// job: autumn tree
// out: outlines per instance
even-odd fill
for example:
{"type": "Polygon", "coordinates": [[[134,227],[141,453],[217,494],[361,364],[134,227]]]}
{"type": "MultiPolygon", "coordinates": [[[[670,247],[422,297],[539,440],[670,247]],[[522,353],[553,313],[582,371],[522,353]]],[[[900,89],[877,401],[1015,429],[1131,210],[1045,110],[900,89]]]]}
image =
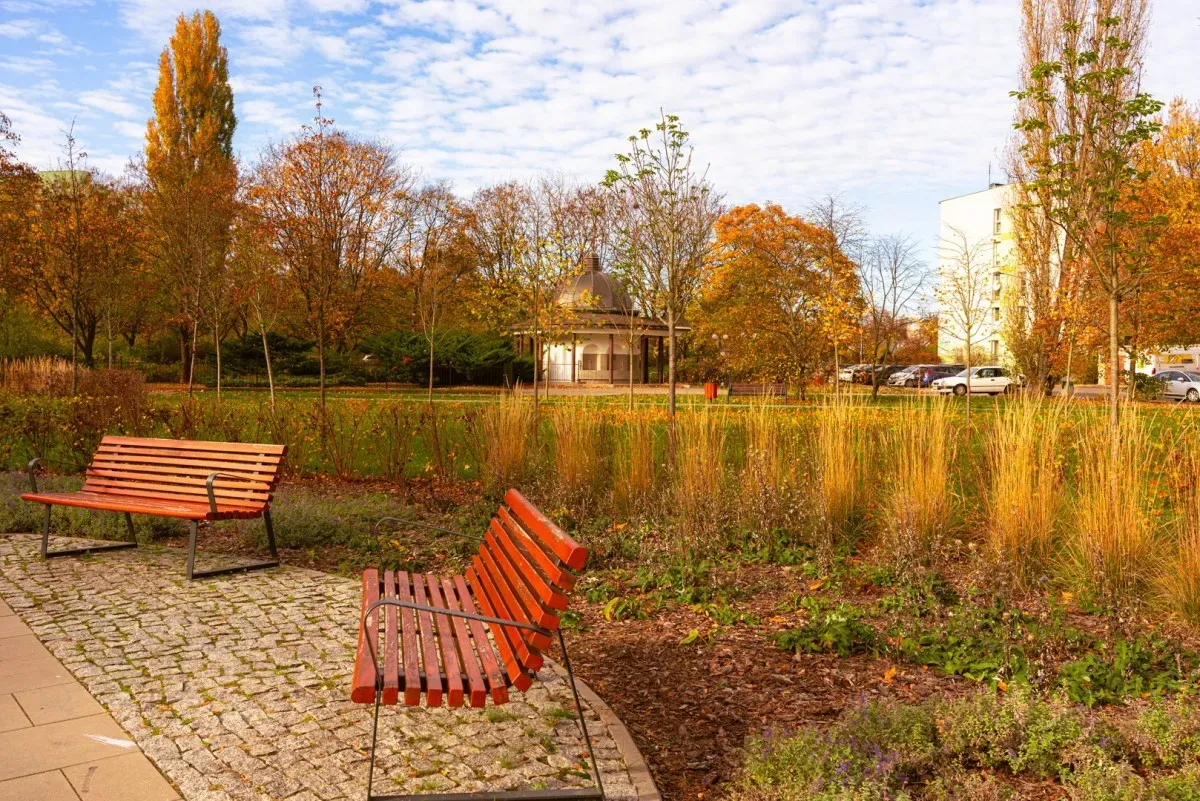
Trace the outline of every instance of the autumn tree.
{"type": "Polygon", "coordinates": [[[86,168],[86,153],[81,150],[71,130],[66,132],[60,169],[47,175],[39,194],[31,258],[25,259],[18,273],[24,291],[35,307],[71,339],[72,393],[77,390],[79,359],[90,367],[94,362],[94,345],[104,313],[105,290],[125,283],[133,260],[133,231],[127,224],[126,204],[120,193],[86,168]]]}
{"type": "Polygon", "coordinates": [[[223,282],[230,226],[234,213],[237,172],[233,154],[233,136],[236,125],[232,91],[229,85],[227,52],[220,42],[220,25],[211,11],[197,12],[189,19],[180,14],[171,39],[160,55],[158,83],[154,95],[154,117],[148,120],[144,168],[146,181],[145,218],[150,232],[147,242],[150,254],[172,296],[175,309],[172,317],[180,337],[182,378],[191,386],[194,376],[196,341],[206,299],[204,290],[213,281],[223,282]]]}
{"type": "Polygon", "coordinates": [[[820,266],[824,281],[822,305],[822,317],[825,334],[830,341],[835,393],[839,386],[836,376],[840,369],[840,350],[849,341],[860,325],[861,299],[856,268],[861,264],[870,239],[864,218],[865,212],[862,206],[851,202],[836,194],[828,194],[810,203],[806,211],[806,218],[813,224],[827,231],[831,236],[825,240],[823,257],[820,266]]]}
{"type": "Polygon", "coordinates": [[[41,186],[37,173],[33,169],[19,161],[12,149],[21,139],[12,129],[10,119],[0,111],[0,240],[3,244],[0,248],[0,317],[6,314],[19,287],[18,274],[25,269],[32,253],[38,197],[41,186]]]}
{"type": "Polygon", "coordinates": [[[708,180],[706,172],[695,169],[690,138],[677,116],[662,114],[653,129],[644,128],[628,138],[629,152],[616,154],[617,166],[607,172],[601,184],[610,192],[616,215],[615,238],[618,261],[635,282],[643,286],[652,312],[665,320],[668,328],[668,407],[670,419],[670,443],[673,457],[676,396],[677,331],[683,316],[705,278],[712,246],[713,226],[722,211],[722,198],[708,180]]]}
{"type": "Polygon", "coordinates": [[[359,140],[333,127],[333,121],[322,116],[319,86],[314,91],[318,109],[313,126],[304,126],[294,138],[266,147],[252,190],[287,280],[304,307],[303,327],[316,343],[319,366],[320,401],[324,410],[326,395],[326,360],[330,347],[350,341],[364,321],[381,269],[396,255],[404,225],[403,201],[411,183],[410,173],[400,165],[392,149],[376,142],[359,140]]]}
{"type": "Polygon", "coordinates": [[[974,346],[987,324],[994,279],[990,262],[986,255],[986,241],[970,239],[961,229],[950,226],[943,234],[940,244],[941,271],[937,293],[941,314],[938,334],[964,343],[966,375],[966,411],[968,422],[970,417],[971,376],[974,346]]]}
{"type": "Polygon", "coordinates": [[[765,380],[791,381],[803,387],[817,370],[834,342],[827,320],[828,264],[832,258],[838,283],[852,285],[857,296],[853,265],[834,245],[834,233],[789,214],[777,204],[752,205],[734,207],[717,219],[708,277],[699,295],[695,337],[702,346],[711,339],[731,371],[765,380]]]}
{"type": "MultiPolygon", "coordinates": [[[[917,244],[909,235],[897,234],[876,237],[871,242],[859,267],[859,280],[863,300],[864,334],[869,340],[872,365],[887,364],[892,360],[894,350],[905,335],[907,324],[914,315],[913,305],[926,282],[925,265],[919,260],[917,244]]],[[[883,371],[872,370],[872,395],[877,397],[883,371]]]]}
{"type": "Polygon", "coordinates": [[[261,340],[268,383],[271,409],[275,408],[275,382],[269,338],[291,298],[293,287],[285,279],[279,254],[271,245],[276,239],[261,210],[250,201],[253,188],[247,187],[245,202],[240,203],[232,226],[230,253],[230,272],[237,284],[234,292],[245,302],[252,326],[257,328],[261,340]]]}
{"type": "Polygon", "coordinates": [[[395,262],[401,281],[401,290],[409,305],[413,322],[426,341],[428,356],[428,401],[433,402],[434,371],[436,345],[445,333],[447,322],[454,319],[469,291],[475,265],[471,239],[468,234],[468,210],[456,197],[446,182],[435,182],[414,193],[406,206],[406,223],[395,262]]]}
{"type": "Polygon", "coordinates": [[[1089,276],[1108,302],[1108,364],[1113,457],[1118,455],[1120,347],[1120,308],[1153,270],[1152,250],[1163,220],[1144,213],[1145,172],[1135,163],[1138,151],[1158,130],[1154,117],[1162,105],[1140,90],[1142,61],[1149,18],[1149,0],[1025,0],[1023,7],[1026,54],[1025,74],[1016,96],[1020,108],[1015,130],[1025,138],[1019,149],[1024,165],[1022,176],[1054,231],[1043,236],[1060,237],[1072,251],[1059,262],[1071,266],[1076,258],[1086,266],[1089,276]]]}

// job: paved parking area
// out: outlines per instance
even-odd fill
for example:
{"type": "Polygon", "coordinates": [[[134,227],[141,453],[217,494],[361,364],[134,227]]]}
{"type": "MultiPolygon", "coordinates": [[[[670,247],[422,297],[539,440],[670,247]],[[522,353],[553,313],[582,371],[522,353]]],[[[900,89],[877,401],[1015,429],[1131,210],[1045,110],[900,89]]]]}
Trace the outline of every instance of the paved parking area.
{"type": "MultiPolygon", "coordinates": [[[[291,567],[195,582],[183,578],[183,554],[175,551],[121,551],[89,557],[41,561],[34,535],[0,536],[0,740],[0,799],[158,800],[219,801],[234,799],[320,801],[364,797],[371,709],[347,701],[360,592],[356,581],[291,567]]],[[[569,688],[556,672],[546,671],[532,689],[504,706],[482,710],[385,707],[381,718],[376,793],[404,793],[546,788],[590,785],[569,688]]],[[[621,754],[593,710],[586,711],[609,798],[637,797],[621,754]]]]}

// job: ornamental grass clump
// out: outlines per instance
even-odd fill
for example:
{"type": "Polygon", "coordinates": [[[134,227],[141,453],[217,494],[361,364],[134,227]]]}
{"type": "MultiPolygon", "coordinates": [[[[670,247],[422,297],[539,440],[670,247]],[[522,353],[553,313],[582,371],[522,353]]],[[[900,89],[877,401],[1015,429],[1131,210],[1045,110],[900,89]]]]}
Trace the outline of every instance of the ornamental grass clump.
{"type": "Polygon", "coordinates": [[[953,511],[951,477],[955,446],[951,420],[945,399],[933,399],[905,404],[883,437],[890,463],[882,509],[882,534],[885,542],[902,563],[927,563],[936,553],[949,528],[953,511]]]}
{"type": "Polygon", "coordinates": [[[715,412],[707,406],[678,415],[676,427],[676,446],[673,497],[678,540],[677,545],[681,553],[703,553],[711,550],[717,545],[726,521],[728,504],[725,462],[729,420],[726,412],[715,412]]]}
{"type": "Polygon", "coordinates": [[[606,425],[603,412],[593,404],[559,403],[552,411],[554,470],[555,482],[561,501],[584,515],[594,507],[605,476],[603,455],[606,425]]]}
{"type": "Polygon", "coordinates": [[[986,536],[992,555],[1010,571],[1024,585],[1052,558],[1063,509],[1064,493],[1060,450],[1064,406],[1045,402],[1039,397],[1026,396],[1008,402],[997,413],[986,443],[986,456],[988,471],[986,536]]]}
{"type": "Polygon", "coordinates": [[[1113,432],[1104,419],[1095,417],[1078,445],[1073,530],[1066,565],[1069,580],[1098,600],[1112,606],[1127,606],[1141,601],[1152,577],[1158,539],[1152,516],[1151,484],[1156,471],[1156,465],[1146,427],[1135,408],[1129,407],[1122,413],[1115,450],[1112,442],[1113,432]]]}
{"type": "Polygon", "coordinates": [[[1175,613],[1194,623],[1200,622],[1200,442],[1195,425],[1188,425],[1178,434],[1177,447],[1184,452],[1174,468],[1170,496],[1173,515],[1168,527],[1171,543],[1159,568],[1157,580],[1159,599],[1167,611],[1175,613]]]}
{"type": "Polygon", "coordinates": [[[652,418],[644,412],[625,416],[613,433],[613,452],[612,463],[613,485],[613,500],[615,512],[625,520],[651,513],[658,474],[656,454],[657,429],[652,418]]]}
{"type": "Polygon", "coordinates": [[[824,559],[829,560],[836,549],[854,536],[861,510],[865,472],[869,465],[869,439],[862,400],[848,393],[827,398],[817,412],[813,445],[817,477],[815,505],[817,509],[816,541],[824,559]]]}
{"type": "Polygon", "coordinates": [[[800,491],[803,467],[796,458],[798,448],[797,435],[798,427],[794,417],[771,406],[768,398],[752,404],[743,417],[743,458],[738,481],[738,507],[743,528],[765,540],[768,560],[774,560],[781,535],[789,539],[799,534],[804,512],[800,491]]]}
{"type": "Polygon", "coordinates": [[[533,404],[525,399],[519,388],[515,392],[503,394],[495,404],[482,404],[468,421],[468,430],[479,466],[485,492],[492,496],[498,496],[519,483],[529,469],[529,458],[533,452],[529,442],[534,433],[535,415],[533,404]]]}

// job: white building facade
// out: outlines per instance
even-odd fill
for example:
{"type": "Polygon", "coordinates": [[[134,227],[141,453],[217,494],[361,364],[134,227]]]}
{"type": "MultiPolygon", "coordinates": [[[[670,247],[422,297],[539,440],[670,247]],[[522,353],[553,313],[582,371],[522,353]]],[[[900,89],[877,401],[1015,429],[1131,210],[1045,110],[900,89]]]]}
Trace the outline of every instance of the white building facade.
{"type": "MultiPolygon", "coordinates": [[[[1014,186],[1006,184],[994,184],[988,189],[944,200],[939,203],[941,252],[939,259],[939,279],[944,290],[955,271],[962,271],[963,255],[959,252],[965,248],[987,276],[985,291],[980,295],[973,316],[982,322],[969,333],[974,365],[984,361],[995,364],[1005,364],[1011,356],[1003,335],[1005,302],[1011,299],[1017,280],[1015,237],[1009,209],[1014,200],[1014,186]]],[[[962,313],[951,313],[944,293],[939,306],[938,355],[946,363],[965,362],[967,334],[962,325],[962,313]]]]}

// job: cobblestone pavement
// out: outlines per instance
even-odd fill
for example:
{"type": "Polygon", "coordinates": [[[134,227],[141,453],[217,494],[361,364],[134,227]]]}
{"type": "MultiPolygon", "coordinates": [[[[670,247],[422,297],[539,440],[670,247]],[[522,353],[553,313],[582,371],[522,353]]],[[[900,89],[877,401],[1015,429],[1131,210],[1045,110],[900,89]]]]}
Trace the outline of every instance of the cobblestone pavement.
{"type": "MultiPolygon", "coordinates": [[[[364,799],[372,708],[347,700],[361,592],[353,580],[291,567],[193,582],[184,579],[182,552],[144,549],[45,561],[37,556],[38,539],[30,535],[0,536],[0,596],[103,705],[189,801],[364,799]]],[[[547,669],[533,687],[505,705],[482,710],[387,707],[381,711],[375,792],[380,794],[590,786],[568,684],[547,669]]],[[[593,712],[585,707],[608,797],[633,799],[637,795],[616,747],[593,712]]]]}

